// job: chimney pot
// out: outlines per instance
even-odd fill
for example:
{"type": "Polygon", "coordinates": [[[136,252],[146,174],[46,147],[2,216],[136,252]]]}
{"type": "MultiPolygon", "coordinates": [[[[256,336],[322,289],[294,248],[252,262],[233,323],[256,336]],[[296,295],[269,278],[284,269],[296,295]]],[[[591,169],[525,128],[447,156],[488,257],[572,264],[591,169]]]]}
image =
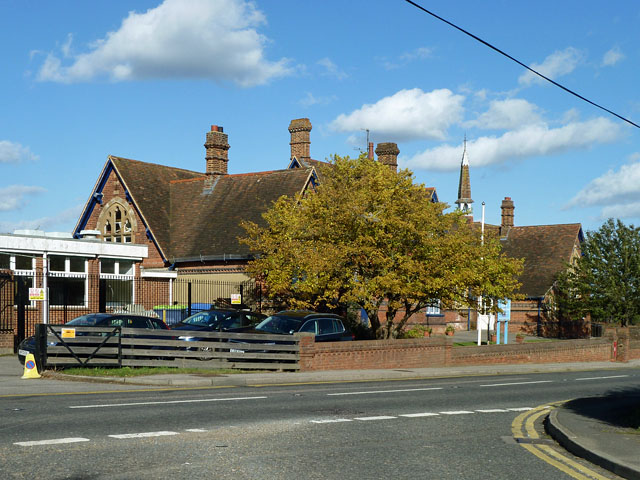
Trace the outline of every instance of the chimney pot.
{"type": "Polygon", "coordinates": [[[397,170],[397,157],[400,152],[398,148],[396,143],[379,143],[376,148],[375,152],[378,157],[378,161],[383,164],[388,165],[395,173],[397,170]]]}
{"type": "Polygon", "coordinates": [[[501,204],[501,235],[506,235],[508,228],[513,227],[514,225],[514,203],[510,197],[505,197],[501,204]]]}
{"type": "Polygon", "coordinates": [[[374,157],[374,144],[373,142],[369,142],[368,145],[368,157],[369,159],[373,159],[374,157]]]}
{"type": "Polygon", "coordinates": [[[223,133],[223,129],[221,126],[211,125],[211,131],[206,133],[206,140],[204,146],[206,150],[206,173],[209,175],[217,174],[218,175],[226,175],[228,171],[227,169],[228,159],[228,151],[230,147],[228,143],[228,135],[223,133]]]}
{"type": "Polygon", "coordinates": [[[310,159],[310,132],[312,129],[312,125],[308,118],[292,119],[288,128],[291,135],[291,139],[290,143],[291,149],[291,158],[295,157],[299,160],[304,161],[310,159]]]}

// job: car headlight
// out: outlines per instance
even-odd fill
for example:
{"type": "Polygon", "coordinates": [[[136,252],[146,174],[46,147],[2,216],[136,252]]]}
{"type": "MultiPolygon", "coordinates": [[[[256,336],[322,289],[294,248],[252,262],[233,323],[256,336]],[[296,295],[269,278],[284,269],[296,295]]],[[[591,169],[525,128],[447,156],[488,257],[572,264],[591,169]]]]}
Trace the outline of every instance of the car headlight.
{"type": "Polygon", "coordinates": [[[190,336],[179,336],[178,338],[179,340],[188,341],[193,341],[194,339],[194,337],[190,336]]]}

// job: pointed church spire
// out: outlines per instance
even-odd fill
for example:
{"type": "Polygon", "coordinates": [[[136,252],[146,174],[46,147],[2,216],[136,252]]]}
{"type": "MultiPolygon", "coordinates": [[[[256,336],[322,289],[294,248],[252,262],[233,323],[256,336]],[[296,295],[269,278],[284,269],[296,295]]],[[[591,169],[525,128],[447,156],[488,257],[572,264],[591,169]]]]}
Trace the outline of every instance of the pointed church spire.
{"type": "Polygon", "coordinates": [[[464,143],[464,147],[461,164],[458,194],[458,198],[455,203],[458,205],[458,209],[468,215],[472,217],[473,213],[471,205],[473,201],[471,197],[471,193],[469,169],[469,162],[466,147],[466,135],[465,133],[464,143]]]}

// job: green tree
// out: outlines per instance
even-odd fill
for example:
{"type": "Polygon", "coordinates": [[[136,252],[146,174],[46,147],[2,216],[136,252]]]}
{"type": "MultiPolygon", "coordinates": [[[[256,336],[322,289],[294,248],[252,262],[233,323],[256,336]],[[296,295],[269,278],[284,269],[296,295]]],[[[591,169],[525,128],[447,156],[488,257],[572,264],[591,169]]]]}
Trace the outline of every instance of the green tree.
{"type": "Polygon", "coordinates": [[[631,225],[627,226],[619,220],[609,219],[596,231],[587,232],[582,247],[582,256],[571,266],[559,276],[557,285],[558,289],[557,302],[561,318],[568,319],[582,318],[589,311],[594,322],[619,323],[623,326],[640,321],[640,229],[631,225]]]}
{"type": "Polygon", "coordinates": [[[478,294],[501,299],[511,297],[518,286],[516,278],[521,271],[521,262],[503,256],[497,238],[487,238],[482,243],[478,230],[469,226],[465,218],[458,213],[444,213],[446,204],[433,203],[424,185],[414,183],[411,172],[403,170],[396,173],[387,166],[363,156],[356,159],[336,157],[320,172],[322,181],[317,190],[295,198],[281,197],[264,216],[266,227],[246,223],[247,237],[241,240],[261,255],[249,265],[249,273],[265,283],[270,294],[293,308],[333,308],[354,304],[365,309],[377,338],[395,337],[400,333],[411,315],[437,301],[445,308],[471,305],[478,294]],[[380,319],[378,313],[384,305],[387,311],[380,319]]]}

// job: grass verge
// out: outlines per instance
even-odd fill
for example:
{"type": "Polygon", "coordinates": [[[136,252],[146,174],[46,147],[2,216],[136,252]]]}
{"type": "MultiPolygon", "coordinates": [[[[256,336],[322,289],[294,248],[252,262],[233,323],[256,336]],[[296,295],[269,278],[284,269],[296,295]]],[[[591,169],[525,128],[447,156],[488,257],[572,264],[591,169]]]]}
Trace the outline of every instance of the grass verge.
{"type": "MultiPolygon", "coordinates": [[[[247,373],[249,371],[229,369],[213,369],[191,368],[161,367],[133,367],[111,368],[98,367],[92,368],[87,367],[83,368],[66,368],[60,372],[69,375],[79,376],[108,377],[132,377],[162,374],[197,374],[206,376],[235,374],[242,373],[247,373]]],[[[253,374],[257,371],[251,371],[253,374]]]]}

